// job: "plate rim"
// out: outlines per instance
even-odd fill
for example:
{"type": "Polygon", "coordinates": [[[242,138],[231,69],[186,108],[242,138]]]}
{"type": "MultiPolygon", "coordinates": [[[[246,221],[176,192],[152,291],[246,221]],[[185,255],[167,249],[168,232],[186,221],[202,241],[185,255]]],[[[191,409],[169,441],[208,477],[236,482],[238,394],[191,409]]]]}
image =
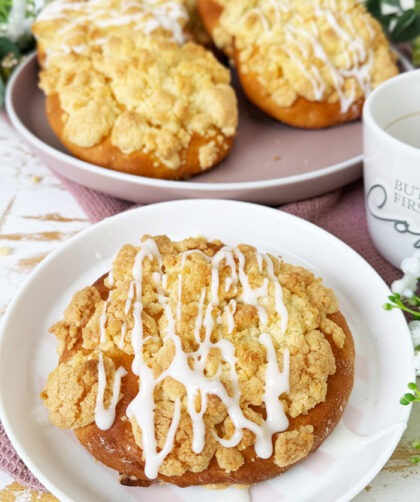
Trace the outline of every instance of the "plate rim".
{"type": "MultiPolygon", "coordinates": [[[[184,205],[191,206],[215,204],[220,206],[225,204],[247,207],[251,209],[279,217],[280,221],[283,219],[290,220],[302,228],[308,227],[345,249],[371,270],[383,288],[389,289],[384,280],[366,260],[347,244],[337,237],[320,227],[299,217],[283,211],[253,203],[226,199],[210,199],[183,199],[158,203],[140,207],[136,207],[109,217],[85,229],[61,244],[44,259],[29,275],[21,286],[8,307],[0,325],[0,353],[3,346],[9,322],[14,313],[16,303],[18,303],[21,295],[31,283],[44,273],[44,269],[48,267],[50,262],[60,258],[61,254],[69,247],[76,245],[92,232],[96,232],[98,228],[104,228],[125,217],[130,213],[146,213],[155,210],[155,206],[170,206],[184,205]]],[[[19,455],[30,468],[31,472],[54,494],[64,500],[73,501],[70,497],[38,469],[37,465],[33,463],[33,456],[27,453],[26,449],[22,446],[18,437],[15,433],[13,427],[8,418],[7,407],[0,393],[0,418],[6,432],[19,455]]],[[[394,432],[392,441],[388,438],[387,447],[383,449],[383,453],[380,457],[380,461],[375,463],[375,469],[370,469],[354,486],[337,500],[348,501],[362,490],[382,469],[394,450],[404,432],[404,430],[394,432]]],[[[411,410],[411,406],[401,408],[401,421],[407,424],[411,410]]],[[[395,312],[400,318],[406,325],[403,315],[399,312],[395,312]]],[[[411,371],[413,378],[415,373],[413,365],[411,365],[411,371]]],[[[0,382],[0,390],[4,383],[0,382]]],[[[414,352],[410,344],[412,355],[414,352]]]]}
{"type": "Polygon", "coordinates": [[[194,177],[187,180],[171,180],[152,178],[122,172],[95,165],[77,158],[69,153],[63,152],[54,148],[37,137],[20,119],[15,110],[13,99],[15,84],[26,67],[36,63],[36,52],[33,52],[16,68],[6,86],[5,101],[5,109],[14,127],[29,144],[33,144],[40,150],[45,152],[56,160],[73,164],[83,172],[101,176],[108,179],[129,182],[135,185],[173,190],[187,187],[193,192],[206,191],[212,193],[222,190],[244,190],[282,187],[291,184],[303,183],[309,181],[314,181],[327,176],[332,175],[353,167],[356,168],[362,161],[363,157],[362,153],[344,161],[326,166],[311,172],[283,177],[272,178],[265,180],[246,181],[240,182],[197,182],[194,177]]]}

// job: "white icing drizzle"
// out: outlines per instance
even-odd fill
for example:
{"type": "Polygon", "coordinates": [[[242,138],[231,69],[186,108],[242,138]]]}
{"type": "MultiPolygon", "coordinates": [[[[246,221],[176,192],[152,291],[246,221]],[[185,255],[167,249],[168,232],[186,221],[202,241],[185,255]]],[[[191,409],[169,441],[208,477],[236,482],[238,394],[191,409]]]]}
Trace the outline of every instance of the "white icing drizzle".
{"type": "Polygon", "coordinates": [[[245,303],[256,307],[261,323],[265,326],[268,322],[268,317],[265,309],[258,301],[260,297],[266,297],[268,294],[268,288],[269,280],[266,278],[263,279],[263,284],[259,287],[254,289],[250,286],[248,276],[244,270],[245,262],[245,258],[241,251],[236,248],[233,251],[239,262],[239,269],[238,274],[243,290],[240,299],[245,303]]]}
{"type": "Polygon", "coordinates": [[[287,327],[288,319],[288,313],[283,301],[283,294],[281,286],[278,280],[276,279],[274,271],[274,266],[272,260],[269,255],[262,255],[266,265],[268,274],[274,286],[275,290],[275,306],[276,310],[280,317],[280,324],[281,332],[285,333],[287,327]]]}
{"type": "Polygon", "coordinates": [[[186,12],[183,6],[174,2],[168,2],[162,6],[153,8],[148,11],[152,13],[152,19],[147,20],[143,29],[144,33],[149,34],[161,27],[166,30],[172,33],[173,39],[176,42],[181,45],[185,42],[185,37],[183,29],[179,21],[186,18],[186,12]]]}
{"type": "MultiPolygon", "coordinates": [[[[59,46],[47,51],[47,58],[54,55],[74,53],[83,53],[86,49],[86,45],[76,45],[67,40],[66,35],[79,26],[88,26],[90,30],[110,27],[115,28],[132,25],[134,30],[141,31],[148,35],[161,28],[171,33],[172,40],[179,44],[183,44],[186,40],[183,27],[187,19],[187,12],[182,4],[169,1],[157,5],[154,1],[135,2],[127,0],[122,0],[118,3],[107,0],[91,0],[82,2],[67,0],[56,0],[46,5],[37,18],[37,22],[66,20],[64,26],[58,25],[57,30],[60,35],[62,42],[59,46]]],[[[107,36],[103,36],[98,39],[91,39],[89,44],[101,45],[107,40],[107,36]]]]}
{"type": "Polygon", "coordinates": [[[263,27],[266,32],[268,32],[270,28],[269,25],[267,18],[265,16],[260,8],[256,7],[251,9],[250,9],[249,13],[256,13],[259,17],[261,21],[263,27]]]}
{"type": "MultiPolygon", "coordinates": [[[[298,67],[301,72],[310,82],[313,88],[315,100],[319,102],[322,98],[325,91],[325,84],[322,78],[320,78],[319,73],[315,73],[307,70],[304,64],[299,56],[290,50],[283,47],[284,51],[288,56],[298,67]]],[[[311,69],[312,71],[315,65],[311,65],[311,69]]]]}
{"type": "MultiPolygon", "coordinates": [[[[324,79],[316,65],[312,63],[311,58],[315,58],[321,60],[328,70],[339,100],[341,112],[346,113],[351,108],[357,97],[357,86],[353,84],[355,80],[366,96],[371,90],[371,73],[373,62],[373,50],[365,40],[359,35],[348,11],[350,7],[348,2],[342,2],[339,8],[336,1],[325,1],[320,5],[315,2],[304,1],[317,19],[326,22],[337,35],[343,46],[342,54],[346,59],[345,68],[338,68],[326,51],[320,40],[318,25],[315,21],[307,23],[308,30],[300,28],[304,21],[299,14],[293,12],[290,1],[268,0],[261,6],[250,9],[248,15],[258,10],[263,23],[264,33],[269,33],[281,23],[287,45],[282,48],[287,55],[311,84],[315,101],[322,101],[325,97],[326,86],[324,79]],[[274,9],[274,22],[270,22],[265,14],[274,9]],[[352,84],[344,89],[344,85],[347,79],[351,79],[352,84]],[[301,41],[305,39],[309,41],[309,47],[301,41]],[[312,55],[307,48],[312,47],[312,55]],[[287,21],[283,22],[285,14],[287,21]]],[[[373,41],[375,34],[368,21],[368,17],[362,14],[361,18],[369,34],[369,43],[373,41]]]]}
{"type": "Polygon", "coordinates": [[[289,391],[289,365],[290,357],[289,350],[285,348],[283,362],[284,367],[282,372],[279,371],[276,355],[272,339],[267,333],[262,333],[259,338],[260,343],[266,348],[268,362],[265,377],[265,392],[263,397],[267,412],[266,425],[269,432],[273,433],[277,432],[279,427],[283,430],[288,427],[288,421],[283,409],[282,405],[278,398],[283,393],[289,391]]]}
{"type": "Polygon", "coordinates": [[[125,321],[124,321],[121,328],[121,332],[119,340],[117,346],[119,347],[117,348],[123,349],[125,340],[125,337],[127,329],[127,325],[125,321]]]}
{"type": "Polygon", "coordinates": [[[200,333],[203,322],[203,309],[206,292],[206,288],[203,288],[202,291],[199,302],[198,307],[198,313],[195,322],[194,333],[195,339],[199,344],[201,340],[200,336],[200,333]]]}
{"type": "Polygon", "coordinates": [[[153,272],[152,274],[152,278],[155,284],[158,285],[161,283],[162,276],[161,275],[159,272],[153,272]]]}
{"type": "Polygon", "coordinates": [[[256,256],[257,263],[258,265],[258,269],[260,273],[262,273],[263,267],[263,255],[261,253],[257,253],[256,256]]]}
{"type": "Polygon", "coordinates": [[[233,299],[231,299],[228,304],[225,308],[226,318],[227,320],[228,334],[232,333],[235,327],[234,316],[236,309],[236,301],[233,299]]]}
{"type": "Polygon", "coordinates": [[[134,295],[135,282],[131,282],[128,289],[127,298],[125,303],[124,314],[126,315],[129,313],[134,295]]]}
{"type": "Polygon", "coordinates": [[[110,428],[115,420],[116,406],[118,402],[120,393],[121,379],[128,373],[124,368],[120,366],[115,373],[112,391],[112,396],[110,406],[107,408],[104,407],[104,397],[106,386],[106,375],[102,352],[99,352],[98,363],[98,389],[95,410],[95,422],[98,428],[102,430],[106,430],[110,428]]]}
{"type": "Polygon", "coordinates": [[[276,16],[277,20],[279,18],[277,17],[280,13],[281,10],[285,13],[289,13],[291,10],[290,0],[285,0],[281,1],[277,0],[270,0],[271,5],[276,8],[276,16]]]}
{"type": "MultiPolygon", "coordinates": [[[[136,422],[142,433],[142,445],[145,461],[145,475],[152,479],[157,476],[160,466],[172,449],[181,414],[181,404],[178,398],[174,403],[174,409],[171,423],[163,448],[158,452],[155,430],[155,410],[154,393],[157,386],[168,376],[185,386],[187,410],[192,422],[192,450],[198,454],[204,449],[206,429],[204,419],[209,395],[219,396],[234,426],[234,432],[230,438],[220,438],[213,432],[218,442],[225,447],[235,446],[241,441],[244,428],[252,431],[256,435],[255,448],[256,454],[263,459],[272,455],[272,435],[286,429],[289,424],[279,397],[289,390],[289,352],[285,348],[283,356],[283,372],[279,368],[271,335],[265,332],[260,335],[259,341],[266,351],[266,367],[264,401],[267,409],[267,419],[259,425],[245,417],[240,405],[241,392],[236,367],[235,345],[224,337],[215,341],[211,338],[215,328],[216,307],[222,302],[219,296],[220,270],[229,275],[229,287],[241,283],[242,295],[238,300],[256,307],[261,324],[265,326],[268,322],[268,315],[260,300],[274,293],[275,308],[280,318],[280,327],[283,334],[286,330],[288,317],[287,310],[282,302],[282,289],[274,270],[273,260],[267,255],[261,254],[257,261],[260,272],[266,274],[260,287],[252,288],[245,270],[245,257],[238,247],[223,246],[212,258],[197,249],[182,253],[176,287],[178,292],[174,308],[167,292],[167,276],[163,272],[163,261],[155,241],[150,238],[142,242],[134,261],[125,309],[126,314],[132,313],[133,321],[131,339],[134,355],[132,370],[139,378],[139,392],[127,408],[127,416],[136,422]],[[175,347],[174,356],[168,367],[156,377],[143,356],[144,343],[142,315],[143,263],[146,258],[156,270],[151,275],[156,288],[158,301],[162,308],[167,323],[163,335],[164,344],[171,343],[175,347]],[[182,278],[187,259],[195,253],[199,254],[211,265],[211,283],[201,291],[194,326],[194,335],[197,346],[195,352],[184,352],[182,342],[177,330],[177,320],[181,318],[182,298],[182,278]],[[206,364],[211,350],[219,350],[222,362],[217,369],[217,375],[206,376],[206,364]],[[229,394],[219,377],[223,370],[229,374],[231,390],[229,394]]],[[[236,300],[232,299],[223,307],[229,334],[233,332],[235,325],[234,316],[237,306],[236,300]]],[[[98,419],[101,424],[109,424],[103,417],[103,364],[98,364],[100,387],[98,394],[98,419]]],[[[124,323],[119,344],[123,344],[126,330],[124,323]]]]}
{"type": "Polygon", "coordinates": [[[277,0],[269,0],[270,3],[273,8],[275,15],[276,22],[279,23],[281,20],[280,10],[281,6],[275,1],[277,0]]]}

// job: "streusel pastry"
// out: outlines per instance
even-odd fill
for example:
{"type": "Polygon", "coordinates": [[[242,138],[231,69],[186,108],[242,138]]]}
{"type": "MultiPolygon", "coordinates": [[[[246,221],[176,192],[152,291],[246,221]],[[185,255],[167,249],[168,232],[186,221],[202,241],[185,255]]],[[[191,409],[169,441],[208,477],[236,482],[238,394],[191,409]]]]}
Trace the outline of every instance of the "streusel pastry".
{"type": "Polygon", "coordinates": [[[368,93],[382,82],[398,73],[393,54],[379,24],[358,0],[198,0],[199,9],[204,23],[216,44],[234,59],[243,89],[254,103],[274,118],[291,125],[304,128],[322,128],[360,118],[364,101],[368,93]]]}
{"type": "Polygon", "coordinates": [[[230,85],[230,72],[216,60],[212,53],[194,42],[187,29],[189,18],[182,1],[148,0],[93,0],[82,2],[75,0],[55,0],[43,10],[33,28],[38,43],[38,54],[41,65],[40,86],[47,96],[46,107],[48,120],[62,143],[75,156],[97,165],[133,174],[159,178],[182,179],[202,172],[218,164],[230,152],[237,125],[237,107],[235,94],[230,85]]]}
{"type": "Polygon", "coordinates": [[[42,397],[49,410],[52,423],[59,427],[73,429],[82,444],[99,460],[120,472],[122,483],[146,486],[157,480],[182,486],[214,484],[251,484],[280,474],[315,451],[339,421],[349,397],[353,382],[354,351],[352,338],[332,291],[306,269],[288,264],[272,255],[261,253],[249,245],[230,246],[196,237],[175,243],[165,236],[144,236],[139,246],[125,245],[117,254],[110,274],[74,295],[62,319],[50,329],[59,340],[59,365],[49,376],[42,397]]]}

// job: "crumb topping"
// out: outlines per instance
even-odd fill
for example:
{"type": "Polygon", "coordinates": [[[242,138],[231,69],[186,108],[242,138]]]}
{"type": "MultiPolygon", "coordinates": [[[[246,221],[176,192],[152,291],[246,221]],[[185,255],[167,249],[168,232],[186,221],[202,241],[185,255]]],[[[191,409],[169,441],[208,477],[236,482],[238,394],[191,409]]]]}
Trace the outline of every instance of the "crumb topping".
{"type": "MultiPolygon", "coordinates": [[[[98,353],[86,354],[77,351],[72,358],[59,365],[48,377],[46,388],[41,395],[50,411],[50,421],[58,427],[76,429],[90,424],[95,412],[98,390],[98,353]]],[[[104,361],[105,367],[109,382],[105,394],[105,405],[109,407],[111,399],[111,385],[115,372],[115,366],[113,360],[107,357],[104,361]]]]}
{"type": "Polygon", "coordinates": [[[398,73],[388,42],[379,24],[358,0],[290,0],[286,1],[260,0],[217,0],[224,10],[213,33],[216,45],[232,55],[236,48],[241,72],[254,74],[270,96],[280,106],[289,107],[300,96],[312,101],[339,102],[344,113],[359,99],[382,82],[398,73]]]}
{"type": "Polygon", "coordinates": [[[309,425],[303,426],[296,430],[283,433],[276,438],[274,461],[279,467],[284,467],[290,464],[298,461],[306,456],[310,451],[314,442],[313,431],[313,427],[309,425]]]}
{"type": "Polygon", "coordinates": [[[212,166],[220,149],[217,137],[230,138],[235,134],[237,123],[237,107],[235,94],[230,85],[229,71],[220,64],[211,53],[188,39],[184,32],[188,17],[182,2],[156,1],[98,0],[86,2],[56,0],[47,6],[33,28],[40,48],[46,56],[46,64],[40,75],[40,86],[47,96],[58,94],[63,112],[64,136],[66,140],[80,147],[89,148],[99,144],[107,138],[126,155],[139,151],[154,157],[157,163],[175,170],[185,162],[188,147],[193,137],[206,138],[199,152],[199,162],[202,170],[212,166]]]}
{"type": "MultiPolygon", "coordinates": [[[[214,457],[222,470],[229,473],[238,469],[244,464],[243,450],[250,446],[258,447],[258,427],[264,427],[269,400],[267,396],[267,374],[271,383],[288,373],[288,389],[274,398],[287,416],[294,417],[307,412],[325,399],[328,377],[335,372],[335,360],[328,337],[339,347],[345,334],[328,316],[339,309],[334,294],[306,269],[286,263],[271,255],[263,255],[251,246],[243,245],[228,249],[219,241],[208,242],[203,238],[190,238],[176,243],[164,236],[152,237],[144,236],[140,246],[124,245],[115,258],[112,270],[105,281],[107,300],[100,296],[95,287],[88,287],[75,295],[65,313],[64,319],[53,326],[52,331],[60,341],[61,362],[50,376],[42,395],[54,423],[61,427],[78,428],[95,421],[95,404],[99,367],[99,354],[103,354],[106,383],[104,403],[108,406],[117,371],[118,361],[132,361],[125,369],[143,375],[140,385],[155,382],[152,398],[154,403],[152,432],[131,403],[127,411],[136,443],[142,448],[147,465],[148,446],[143,442],[143,435],[154,436],[157,450],[166,452],[159,466],[160,474],[177,477],[187,471],[202,472],[214,457]],[[182,352],[190,369],[196,371],[193,386],[202,378],[209,382],[221,382],[223,391],[191,394],[181,374],[189,369],[170,371],[182,352]],[[237,420],[230,407],[236,395],[247,427],[238,432],[237,420]],[[201,414],[204,427],[202,448],[197,448],[197,416],[201,414]],[[197,357],[204,343],[208,350],[197,357]],[[279,304],[281,297],[285,310],[279,304]]],[[[312,425],[288,432],[287,427],[274,435],[274,462],[280,466],[291,464],[307,454],[313,445],[312,425]]]]}
{"type": "Polygon", "coordinates": [[[41,36],[48,57],[52,55],[63,55],[72,51],[82,53],[89,50],[90,46],[100,46],[104,40],[114,35],[130,37],[133,32],[141,32],[147,35],[153,34],[154,38],[169,39],[181,44],[185,42],[188,35],[185,28],[188,22],[188,13],[182,0],[91,0],[87,1],[73,0],[55,0],[43,8],[32,28],[36,37],[41,36]]]}

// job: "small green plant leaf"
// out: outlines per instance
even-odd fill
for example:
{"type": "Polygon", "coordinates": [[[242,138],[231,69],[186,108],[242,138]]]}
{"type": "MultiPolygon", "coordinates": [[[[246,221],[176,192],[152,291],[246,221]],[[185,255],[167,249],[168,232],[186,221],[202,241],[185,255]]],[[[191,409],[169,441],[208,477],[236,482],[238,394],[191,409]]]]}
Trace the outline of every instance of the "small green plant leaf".
{"type": "Polygon", "coordinates": [[[16,44],[5,37],[0,37],[0,60],[1,60],[10,54],[14,55],[17,58],[21,57],[20,56],[20,52],[19,48],[16,44]]]}
{"type": "Polygon", "coordinates": [[[420,462],[420,456],[413,456],[411,459],[412,464],[414,465],[418,465],[420,462]]]}
{"type": "Polygon", "coordinates": [[[3,23],[7,23],[11,9],[13,4],[13,0],[1,0],[0,3],[0,22],[3,23]]]}
{"type": "Polygon", "coordinates": [[[397,18],[395,25],[391,32],[391,37],[392,41],[397,43],[409,41],[415,38],[420,32],[420,13],[416,12],[412,9],[405,11],[402,15],[397,18]]]}
{"type": "Polygon", "coordinates": [[[400,399],[400,403],[403,405],[407,405],[411,403],[415,400],[415,396],[413,394],[407,393],[400,399]]]}

